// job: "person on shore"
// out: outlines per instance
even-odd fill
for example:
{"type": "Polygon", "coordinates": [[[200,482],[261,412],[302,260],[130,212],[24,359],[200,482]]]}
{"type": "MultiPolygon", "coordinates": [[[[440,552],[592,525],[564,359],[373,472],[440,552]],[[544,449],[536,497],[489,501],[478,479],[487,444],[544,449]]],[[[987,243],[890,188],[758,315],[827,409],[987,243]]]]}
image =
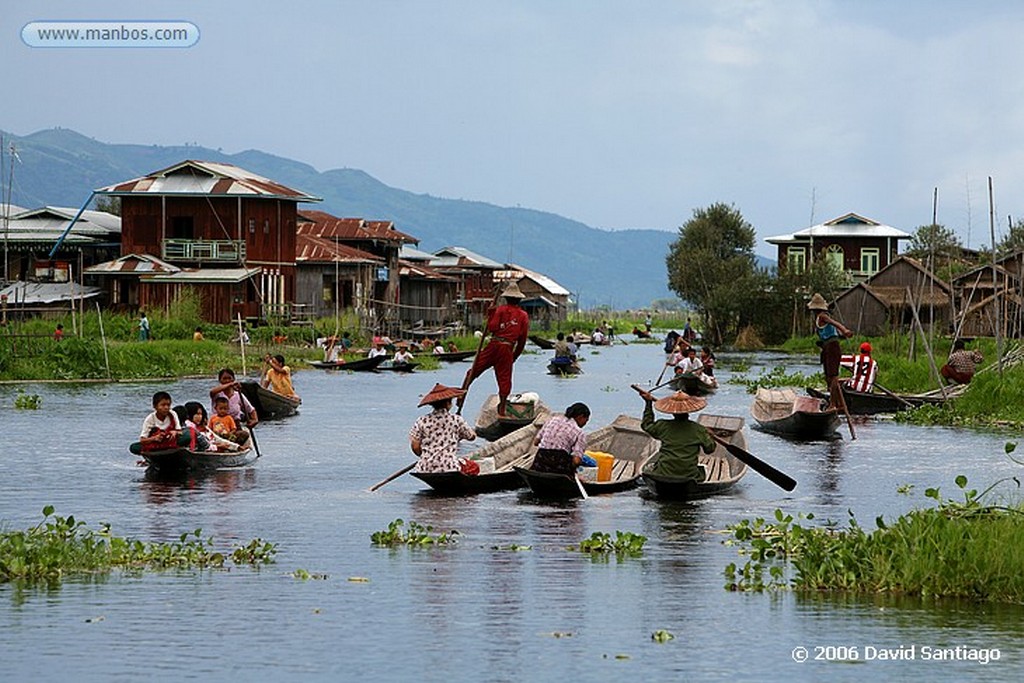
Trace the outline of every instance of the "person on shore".
{"type": "Polygon", "coordinates": [[[826,411],[840,409],[845,405],[839,382],[840,361],[842,354],[839,339],[852,337],[853,332],[839,322],[828,315],[829,306],[825,300],[819,293],[815,293],[807,305],[808,309],[814,314],[814,328],[818,338],[817,343],[821,349],[820,358],[830,396],[826,411]]]}
{"type": "Polygon", "coordinates": [[[144,311],[140,311],[140,319],[138,325],[138,337],[140,341],[149,341],[151,338],[150,324],[144,311]]]}
{"type": "Polygon", "coordinates": [[[474,440],[476,436],[475,432],[460,415],[451,413],[452,399],[465,396],[466,390],[446,386],[439,383],[420,400],[419,407],[430,405],[432,410],[429,414],[421,416],[416,420],[409,433],[410,447],[413,453],[419,457],[414,470],[418,472],[438,472],[459,471],[458,445],[461,440],[474,440]]]}
{"type": "Polygon", "coordinates": [[[858,354],[842,354],[840,361],[840,366],[848,369],[853,373],[853,377],[842,380],[844,384],[855,392],[868,393],[872,391],[876,378],[878,369],[877,362],[871,357],[872,349],[870,342],[864,342],[860,345],[858,354]]]}
{"type": "Polygon", "coordinates": [[[64,332],[63,325],[59,322],[56,326],[53,336],[54,340],[58,342],[62,341],[64,336],[64,332]]]}
{"type": "Polygon", "coordinates": [[[219,396],[224,396],[228,401],[228,411],[239,428],[247,427],[252,430],[258,422],[257,411],[241,392],[241,385],[236,379],[234,371],[230,368],[222,368],[218,374],[218,384],[210,390],[211,401],[215,401],[219,396]]]}
{"type": "Polygon", "coordinates": [[[660,450],[644,468],[644,472],[700,482],[705,481],[705,471],[699,464],[700,451],[709,454],[715,450],[716,445],[705,427],[689,418],[689,414],[704,409],[707,401],[698,397],[692,397],[683,392],[677,392],[671,396],[656,400],[649,392],[633,385],[645,402],[641,426],[643,430],[661,442],[660,450]],[[673,416],[671,420],[655,419],[654,409],[673,416]]]}
{"type": "Polygon", "coordinates": [[[199,342],[204,341],[204,336],[201,327],[197,326],[194,331],[193,336],[193,341],[199,342]]]}
{"type": "Polygon", "coordinates": [[[982,355],[978,350],[967,351],[963,339],[956,339],[954,343],[946,364],[941,368],[940,373],[948,382],[958,384],[969,384],[976,372],[977,366],[984,360],[982,355]]]}
{"type": "Polygon", "coordinates": [[[652,316],[648,313],[645,318],[645,325],[646,331],[649,336],[653,329],[653,321],[652,316]]]}
{"type": "Polygon", "coordinates": [[[299,397],[296,393],[293,386],[290,367],[286,365],[284,356],[280,354],[272,356],[268,354],[264,356],[264,361],[268,366],[260,385],[282,396],[298,399],[299,397]]]}
{"type": "Polygon", "coordinates": [[[134,454],[183,447],[188,447],[190,443],[190,437],[182,432],[182,427],[177,415],[172,409],[172,400],[170,394],[164,391],[157,391],[152,398],[153,412],[147,415],[143,422],[138,443],[131,445],[130,449],[134,454]]]}
{"type": "MultiPolygon", "coordinates": [[[[513,365],[523,351],[529,332],[529,316],[519,305],[524,296],[517,284],[513,282],[504,291],[502,295],[506,303],[491,310],[488,317],[487,331],[492,337],[480,353],[475,356],[472,366],[466,374],[463,385],[467,389],[473,381],[489,368],[493,367],[498,387],[499,404],[496,412],[500,418],[506,417],[507,396],[511,393],[513,365]]],[[[458,397],[458,405],[461,411],[465,398],[464,394],[458,397]]]]}
{"type": "Polygon", "coordinates": [[[562,474],[574,477],[576,468],[581,464],[587,445],[587,439],[583,429],[589,420],[591,412],[586,404],[578,402],[568,406],[563,416],[553,415],[546,421],[534,440],[534,444],[538,449],[530,469],[535,471],[562,474]]]}

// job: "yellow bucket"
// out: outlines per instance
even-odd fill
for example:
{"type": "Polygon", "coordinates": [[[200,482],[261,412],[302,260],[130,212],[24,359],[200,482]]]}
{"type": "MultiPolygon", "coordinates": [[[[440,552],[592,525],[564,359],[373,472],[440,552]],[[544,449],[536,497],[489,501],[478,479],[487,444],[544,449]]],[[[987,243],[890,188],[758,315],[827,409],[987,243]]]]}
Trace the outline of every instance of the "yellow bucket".
{"type": "Polygon", "coordinates": [[[614,456],[608,453],[593,451],[588,451],[588,454],[596,460],[597,464],[597,482],[603,482],[610,481],[614,462],[614,456]]]}

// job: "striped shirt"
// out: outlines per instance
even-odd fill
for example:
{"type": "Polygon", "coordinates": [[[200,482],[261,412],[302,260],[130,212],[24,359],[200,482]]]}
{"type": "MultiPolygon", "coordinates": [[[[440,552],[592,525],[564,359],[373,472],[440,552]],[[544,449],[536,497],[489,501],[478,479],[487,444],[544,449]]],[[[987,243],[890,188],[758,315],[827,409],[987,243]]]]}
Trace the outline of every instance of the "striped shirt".
{"type": "Polygon", "coordinates": [[[840,365],[852,371],[853,377],[846,381],[848,386],[855,391],[866,393],[872,390],[877,374],[877,363],[869,355],[861,354],[852,355],[846,354],[841,357],[840,365]]]}

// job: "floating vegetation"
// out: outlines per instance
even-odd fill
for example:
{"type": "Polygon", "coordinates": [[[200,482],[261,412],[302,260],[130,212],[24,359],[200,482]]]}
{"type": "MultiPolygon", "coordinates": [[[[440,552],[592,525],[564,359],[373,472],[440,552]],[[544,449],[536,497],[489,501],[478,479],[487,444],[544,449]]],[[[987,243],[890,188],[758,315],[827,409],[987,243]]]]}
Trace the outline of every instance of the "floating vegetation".
{"type": "Polygon", "coordinates": [[[492,546],[491,550],[517,552],[531,550],[532,546],[528,545],[512,544],[508,544],[506,545],[492,546]]]}
{"type": "Polygon", "coordinates": [[[437,534],[432,534],[433,527],[421,525],[414,521],[410,521],[407,530],[403,530],[404,523],[403,519],[396,519],[389,524],[386,530],[375,532],[371,535],[371,540],[374,545],[393,547],[401,545],[420,546],[454,544],[459,531],[453,530],[447,533],[437,534]]]}
{"type": "MultiPolygon", "coordinates": [[[[170,543],[148,542],[113,535],[109,524],[101,524],[100,530],[91,530],[72,516],[65,517],[54,515],[54,506],[46,506],[42,511],[43,519],[39,524],[25,531],[5,531],[0,534],[0,582],[18,580],[59,582],[65,575],[105,573],[117,568],[130,570],[182,568],[219,568],[226,563],[226,554],[213,550],[213,537],[203,538],[201,529],[181,534],[178,541],[170,543]]],[[[272,562],[277,546],[255,538],[248,546],[235,549],[229,556],[234,563],[256,565],[272,562]]]]}
{"type": "Polygon", "coordinates": [[[26,394],[23,389],[19,389],[15,398],[14,407],[21,410],[36,410],[40,408],[41,404],[41,399],[39,395],[35,394],[26,394]]]}
{"type": "Polygon", "coordinates": [[[366,577],[352,576],[354,577],[348,577],[347,581],[355,583],[369,583],[370,579],[366,577]]]}
{"type": "Polygon", "coordinates": [[[291,575],[295,578],[303,581],[314,580],[325,580],[330,577],[325,573],[312,573],[304,569],[300,568],[295,570],[291,575]]]}
{"type": "MultiPolygon", "coordinates": [[[[1018,603],[1024,600],[1024,547],[1018,542],[1024,532],[1024,505],[1010,507],[984,504],[981,498],[1001,482],[997,482],[983,492],[967,488],[968,480],[962,475],[955,480],[964,500],[943,499],[938,488],[928,488],[924,496],[937,502],[935,507],[914,510],[889,523],[879,516],[872,531],[864,530],[851,513],[848,528],[840,529],[833,524],[817,527],[794,522],[794,517],[776,509],[774,523],[763,519],[745,520],[729,528],[734,538],[725,543],[738,545],[742,554],[750,557],[742,567],[733,562],[724,569],[727,590],[755,592],[786,589],[888,593],[927,597],[957,597],[981,601],[1018,603]]],[[[800,520],[812,520],[810,513],[800,520]]]]}
{"type": "Polygon", "coordinates": [[[754,394],[760,388],[799,387],[806,387],[824,385],[824,380],[821,373],[816,373],[808,376],[798,372],[794,373],[787,373],[785,366],[778,366],[770,370],[762,371],[761,375],[753,379],[740,375],[731,377],[727,383],[744,385],[748,393],[754,394]]]}
{"type": "Polygon", "coordinates": [[[651,637],[652,641],[659,643],[664,643],[674,639],[676,637],[672,633],[666,630],[657,630],[652,633],[651,637]]]}
{"type": "Polygon", "coordinates": [[[616,531],[614,537],[607,533],[601,532],[594,532],[589,538],[582,541],[573,549],[599,557],[607,557],[613,554],[618,558],[640,556],[648,537],[630,532],[616,531]]]}

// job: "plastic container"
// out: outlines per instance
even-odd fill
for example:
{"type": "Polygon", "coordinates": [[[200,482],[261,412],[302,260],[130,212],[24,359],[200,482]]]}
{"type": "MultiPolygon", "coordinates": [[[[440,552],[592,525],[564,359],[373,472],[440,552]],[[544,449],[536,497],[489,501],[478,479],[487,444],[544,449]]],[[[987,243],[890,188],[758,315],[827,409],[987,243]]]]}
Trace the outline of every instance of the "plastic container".
{"type": "Polygon", "coordinates": [[[614,457],[610,454],[602,452],[592,452],[588,453],[597,461],[597,482],[606,482],[611,480],[611,476],[614,463],[614,457]]]}

